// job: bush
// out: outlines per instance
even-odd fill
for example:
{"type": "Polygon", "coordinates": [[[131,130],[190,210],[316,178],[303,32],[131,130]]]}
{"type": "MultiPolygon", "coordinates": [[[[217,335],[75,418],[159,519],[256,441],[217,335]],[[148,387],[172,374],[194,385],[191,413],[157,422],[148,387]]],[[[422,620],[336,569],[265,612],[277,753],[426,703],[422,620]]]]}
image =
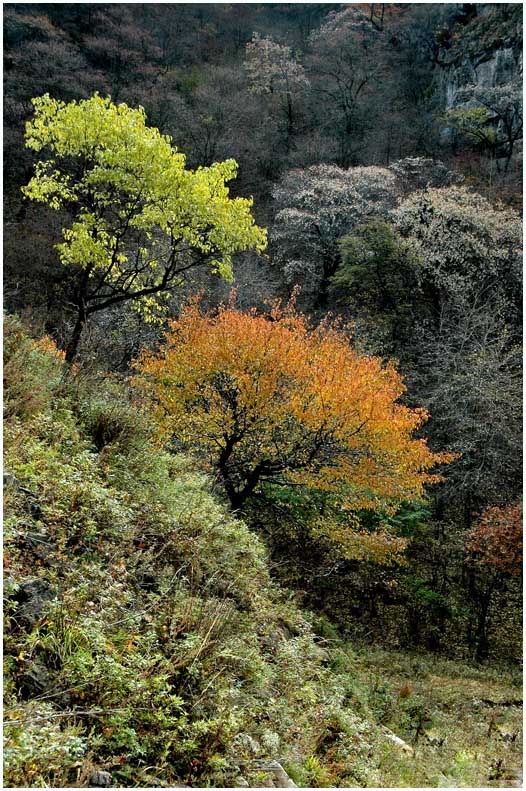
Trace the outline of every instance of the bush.
{"type": "Polygon", "coordinates": [[[19,319],[13,316],[5,315],[3,324],[4,340],[4,365],[3,369],[4,385],[4,414],[6,418],[16,417],[26,418],[39,413],[49,407],[54,392],[60,383],[63,369],[63,356],[51,339],[47,337],[35,342],[28,335],[19,319]]]}

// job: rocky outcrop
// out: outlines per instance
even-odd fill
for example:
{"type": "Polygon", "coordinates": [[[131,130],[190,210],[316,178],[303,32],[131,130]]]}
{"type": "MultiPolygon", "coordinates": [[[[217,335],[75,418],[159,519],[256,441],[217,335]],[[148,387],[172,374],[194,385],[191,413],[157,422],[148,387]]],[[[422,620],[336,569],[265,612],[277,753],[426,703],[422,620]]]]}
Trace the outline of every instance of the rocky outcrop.
{"type": "Polygon", "coordinates": [[[52,677],[46,665],[40,660],[36,658],[28,667],[26,671],[22,673],[19,679],[19,689],[22,699],[28,699],[40,695],[50,688],[52,684],[52,677]]]}
{"type": "Polygon", "coordinates": [[[55,598],[55,593],[50,587],[48,583],[40,579],[24,581],[20,586],[16,596],[18,604],[14,614],[15,620],[22,626],[31,629],[43,618],[50,604],[55,598]]]}
{"type": "Polygon", "coordinates": [[[447,35],[442,31],[439,35],[442,46],[437,60],[446,75],[458,70],[462,75],[462,66],[466,69],[465,74],[470,83],[476,83],[491,86],[502,84],[517,75],[517,68],[522,68],[522,8],[518,5],[483,4],[477,6],[474,14],[466,18],[461,16],[451,23],[447,35]]]}
{"type": "Polygon", "coordinates": [[[504,47],[490,53],[482,52],[475,56],[468,53],[459,61],[444,68],[440,82],[440,86],[442,97],[442,105],[446,111],[454,108],[462,103],[458,98],[462,89],[469,85],[474,85],[478,87],[497,87],[510,82],[522,73],[522,53],[517,51],[512,47],[504,47]]]}
{"type": "Polygon", "coordinates": [[[475,85],[483,87],[494,87],[505,84],[522,74],[522,14],[520,6],[512,7],[486,4],[486,7],[478,7],[476,15],[466,24],[459,22],[453,27],[450,38],[440,52],[438,60],[440,67],[439,83],[443,92],[444,108],[449,109],[455,105],[455,96],[459,89],[468,85],[475,85]]]}
{"type": "MultiPolygon", "coordinates": [[[[465,107],[477,106],[479,102],[466,98],[466,89],[470,88],[475,95],[481,91],[513,85],[522,75],[522,8],[518,5],[477,4],[474,8],[473,16],[460,18],[443,39],[443,46],[439,53],[436,81],[436,93],[439,106],[445,112],[465,107]]],[[[454,130],[447,128],[443,130],[443,142],[451,141],[454,130]]],[[[499,133],[499,121],[496,117],[494,124],[495,130],[499,133]]]]}
{"type": "MultiPolygon", "coordinates": [[[[279,762],[275,760],[264,760],[260,759],[254,761],[250,767],[251,773],[256,773],[257,781],[257,787],[266,788],[289,788],[298,787],[288,775],[279,762]]],[[[249,786],[253,787],[253,783],[249,783],[249,786]]]]}

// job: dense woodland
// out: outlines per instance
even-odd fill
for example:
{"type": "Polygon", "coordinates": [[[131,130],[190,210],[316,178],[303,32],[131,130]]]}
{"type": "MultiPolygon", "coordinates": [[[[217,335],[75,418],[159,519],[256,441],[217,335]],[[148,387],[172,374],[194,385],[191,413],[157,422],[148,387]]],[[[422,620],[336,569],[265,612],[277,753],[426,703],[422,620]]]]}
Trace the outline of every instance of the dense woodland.
{"type": "Polygon", "coordinates": [[[51,786],[462,786],[513,785],[520,760],[518,669],[522,650],[522,370],[522,7],[518,4],[5,4],[4,9],[4,259],[6,786],[51,786]]]}

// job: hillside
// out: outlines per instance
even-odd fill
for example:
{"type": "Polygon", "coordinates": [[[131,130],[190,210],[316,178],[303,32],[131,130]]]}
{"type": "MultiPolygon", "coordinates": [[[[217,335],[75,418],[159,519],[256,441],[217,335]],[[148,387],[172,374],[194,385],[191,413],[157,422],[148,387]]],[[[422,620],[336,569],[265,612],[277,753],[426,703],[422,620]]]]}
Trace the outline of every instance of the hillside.
{"type": "Polygon", "coordinates": [[[112,376],[97,380],[65,373],[61,357],[49,340],[32,341],[13,318],[4,324],[6,353],[5,499],[5,563],[6,629],[5,786],[58,787],[109,783],[114,786],[239,786],[282,785],[284,778],[269,762],[277,760],[295,782],[302,786],[432,785],[509,785],[520,762],[520,675],[440,660],[426,654],[397,654],[345,645],[328,622],[298,609],[290,595],[270,579],[267,553],[260,540],[226,510],[190,459],[170,456],[153,445],[147,416],[128,399],[125,385],[112,376]]]}

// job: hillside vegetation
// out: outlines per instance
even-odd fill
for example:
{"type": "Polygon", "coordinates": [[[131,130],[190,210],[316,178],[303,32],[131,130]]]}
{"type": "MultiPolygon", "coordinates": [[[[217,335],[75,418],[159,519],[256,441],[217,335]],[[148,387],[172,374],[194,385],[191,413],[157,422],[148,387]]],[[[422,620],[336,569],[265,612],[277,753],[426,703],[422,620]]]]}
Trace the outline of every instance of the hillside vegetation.
{"type": "Polygon", "coordinates": [[[116,377],[93,378],[68,372],[50,339],[32,341],[14,318],[4,324],[6,349],[5,504],[6,675],[5,776],[6,786],[86,785],[95,770],[110,772],[112,785],[160,787],[179,784],[223,786],[260,785],[268,776],[266,759],[278,760],[297,784],[306,786],[425,785],[508,785],[520,760],[519,677],[510,672],[479,669],[418,654],[398,654],[346,646],[328,622],[298,609],[290,595],[271,580],[265,546],[212,493],[212,483],[189,458],[170,455],[155,446],[150,419],[116,377]]]}

